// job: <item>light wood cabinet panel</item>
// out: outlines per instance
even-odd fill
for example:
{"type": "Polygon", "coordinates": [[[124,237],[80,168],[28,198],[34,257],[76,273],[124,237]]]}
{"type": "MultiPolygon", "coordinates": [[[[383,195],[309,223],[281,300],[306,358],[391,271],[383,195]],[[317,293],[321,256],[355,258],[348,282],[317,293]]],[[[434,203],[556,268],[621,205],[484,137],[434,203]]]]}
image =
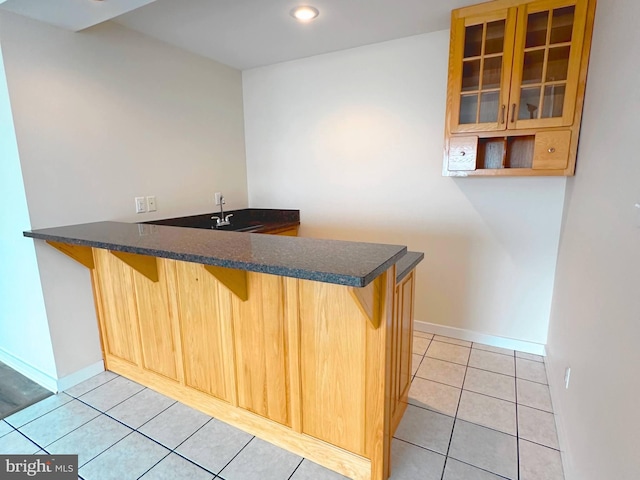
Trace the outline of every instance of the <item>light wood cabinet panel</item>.
{"type": "Polygon", "coordinates": [[[497,0],[452,11],[443,176],[522,175],[574,175],[577,148],[595,11],[596,0],[497,0]],[[550,134],[567,130],[572,134],[557,137],[555,151],[566,153],[567,161],[562,163],[559,153],[553,156],[538,155],[534,160],[533,149],[527,148],[527,155],[520,147],[533,145],[540,133],[550,134]],[[466,142],[471,131],[479,136],[478,153],[473,160],[460,156],[460,142],[466,142]]]}
{"type": "Polygon", "coordinates": [[[393,342],[392,399],[391,405],[392,409],[392,434],[396,430],[406,409],[411,379],[412,346],[413,336],[413,310],[415,286],[415,271],[411,271],[395,288],[394,307],[394,338],[393,342]]]}
{"type": "MultiPolygon", "coordinates": [[[[140,334],[140,340],[142,351],[142,361],[143,367],[174,380],[178,380],[178,373],[176,363],[176,341],[174,337],[173,325],[175,321],[170,308],[165,282],[154,282],[140,273],[132,269],[131,272],[135,286],[140,334]]],[[[166,276],[165,269],[166,263],[158,258],[158,277],[166,276]]]]}
{"type": "Polygon", "coordinates": [[[103,315],[102,330],[105,354],[114,356],[127,361],[136,365],[141,365],[141,356],[138,329],[136,302],[136,297],[130,293],[135,291],[131,268],[112,255],[108,250],[94,249],[94,254],[96,277],[96,286],[100,296],[99,301],[103,315]]]}
{"type": "Polygon", "coordinates": [[[456,133],[486,131],[501,131],[507,128],[507,107],[509,100],[509,86],[511,78],[515,29],[516,25],[516,8],[497,8],[480,14],[458,15],[455,10],[452,15],[450,48],[449,83],[447,102],[447,119],[451,131],[456,133]]]}
{"type": "Polygon", "coordinates": [[[533,155],[533,169],[564,169],[567,165],[570,153],[569,148],[572,131],[568,130],[563,131],[541,132],[536,134],[533,155]]]}
{"type": "Polygon", "coordinates": [[[299,289],[302,399],[302,432],[359,454],[365,455],[365,388],[366,328],[370,323],[346,288],[331,284],[307,281],[300,281],[299,289]]]}
{"type": "Polygon", "coordinates": [[[271,234],[287,236],[297,236],[298,234],[299,226],[294,226],[296,227],[285,227],[266,231],[266,232],[263,233],[271,234]]]}
{"type": "Polygon", "coordinates": [[[400,347],[400,368],[399,383],[397,393],[400,399],[406,399],[411,380],[412,341],[414,310],[413,311],[415,290],[415,272],[411,272],[402,282],[401,287],[400,297],[402,308],[400,317],[401,321],[399,331],[401,336],[400,347]]]}
{"type": "Polygon", "coordinates": [[[566,126],[573,124],[585,29],[588,2],[572,0],[542,0],[524,4],[518,8],[518,28],[515,40],[514,59],[514,71],[511,88],[511,115],[509,119],[509,128],[514,129],[566,126]]]}
{"type": "Polygon", "coordinates": [[[92,277],[106,368],[163,393],[280,446],[357,480],[386,480],[390,474],[390,441],[406,407],[411,357],[412,273],[398,287],[399,295],[394,298],[395,266],[387,270],[355,296],[351,287],[246,271],[246,295],[238,296],[227,287],[229,277],[237,277],[238,271],[223,276],[217,269],[212,275],[203,265],[167,259],[138,259],[128,256],[123,260],[106,250],[93,249],[92,277]],[[360,303],[366,297],[367,309],[360,303]]]}
{"type": "MultiPolygon", "coordinates": [[[[231,317],[221,315],[219,298],[221,285],[201,264],[177,262],[176,266],[177,280],[177,292],[181,338],[181,346],[185,385],[227,401],[231,401],[231,385],[227,385],[225,369],[232,368],[232,359],[223,355],[228,348],[231,317]]],[[[221,295],[231,295],[226,289],[221,295]]]]}
{"type": "Polygon", "coordinates": [[[234,324],[238,394],[238,403],[241,407],[286,425],[290,425],[289,404],[289,379],[286,354],[287,349],[283,283],[283,277],[247,272],[249,298],[246,302],[234,297],[232,303],[234,324]]]}

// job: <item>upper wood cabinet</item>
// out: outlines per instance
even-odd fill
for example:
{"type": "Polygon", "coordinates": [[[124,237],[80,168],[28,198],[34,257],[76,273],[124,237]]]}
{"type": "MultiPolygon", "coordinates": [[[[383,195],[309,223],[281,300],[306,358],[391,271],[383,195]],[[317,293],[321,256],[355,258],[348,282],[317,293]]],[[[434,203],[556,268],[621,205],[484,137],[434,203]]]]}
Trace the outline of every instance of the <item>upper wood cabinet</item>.
{"type": "Polygon", "coordinates": [[[497,0],[456,10],[452,14],[443,175],[573,175],[574,169],[595,7],[595,0],[543,0],[526,2],[521,0],[497,0]]]}

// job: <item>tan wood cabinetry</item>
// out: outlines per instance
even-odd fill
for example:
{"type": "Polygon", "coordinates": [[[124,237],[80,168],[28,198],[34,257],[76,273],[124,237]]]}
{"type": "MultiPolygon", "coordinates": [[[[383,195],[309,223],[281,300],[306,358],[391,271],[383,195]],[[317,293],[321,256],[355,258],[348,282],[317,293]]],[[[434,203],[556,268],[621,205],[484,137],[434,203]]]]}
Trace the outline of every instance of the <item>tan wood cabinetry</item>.
{"type": "Polygon", "coordinates": [[[392,432],[397,428],[407,407],[409,390],[411,383],[412,352],[415,284],[415,270],[413,270],[395,286],[394,315],[393,319],[394,323],[392,345],[393,352],[392,357],[391,382],[392,432]]]}
{"type": "Polygon", "coordinates": [[[445,176],[493,175],[574,175],[596,0],[496,0],[452,11],[443,172],[445,176]]]}
{"type": "Polygon", "coordinates": [[[284,227],[279,227],[271,229],[266,229],[260,233],[280,235],[287,236],[298,236],[299,226],[286,226],[284,227]]]}
{"type": "Polygon", "coordinates": [[[51,245],[88,267],[91,272],[105,368],[122,375],[353,479],[386,480],[390,473],[390,446],[392,437],[406,408],[411,376],[414,282],[414,270],[397,283],[395,264],[364,287],[360,288],[90,247],[48,241],[51,245]]]}

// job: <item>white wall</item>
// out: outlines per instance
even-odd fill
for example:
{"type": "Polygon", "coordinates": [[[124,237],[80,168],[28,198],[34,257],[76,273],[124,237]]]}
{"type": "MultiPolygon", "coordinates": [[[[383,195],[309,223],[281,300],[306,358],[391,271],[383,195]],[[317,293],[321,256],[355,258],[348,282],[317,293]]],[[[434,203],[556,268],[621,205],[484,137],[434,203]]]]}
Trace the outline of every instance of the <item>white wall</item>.
{"type": "Polygon", "coordinates": [[[456,179],[441,177],[449,33],[442,31],[242,72],[243,73],[246,147],[250,206],[301,208],[302,235],[405,244],[411,249],[425,252],[425,260],[418,268],[416,319],[482,333],[544,344],[546,340],[565,184],[564,178],[478,178],[456,179]]]}
{"type": "Polygon", "coordinates": [[[43,383],[56,378],[56,371],[42,291],[40,286],[38,267],[33,243],[26,241],[21,232],[30,228],[30,224],[15,135],[1,51],[0,52],[0,317],[0,360],[43,383]]]}
{"type": "MultiPolygon", "coordinates": [[[[1,17],[2,41],[6,71],[32,227],[37,228],[106,220],[140,221],[148,219],[214,211],[213,192],[222,190],[228,200],[228,208],[244,208],[247,204],[241,73],[236,70],[156,41],[113,23],[108,23],[75,34],[5,12],[1,17]],[[134,214],[134,196],[157,196],[158,213],[139,215],[134,214]]],[[[41,242],[35,242],[58,377],[64,377],[101,360],[89,275],[83,267],[41,242]]]]}
{"type": "Polygon", "coordinates": [[[640,211],[633,205],[640,202],[640,162],[636,150],[640,121],[640,65],[637,61],[637,49],[640,39],[637,20],[640,16],[640,3],[636,0],[599,0],[597,11],[576,175],[568,183],[548,346],[548,368],[565,467],[566,480],[638,479],[640,470],[640,411],[637,406],[640,395],[640,347],[640,211]],[[562,385],[565,367],[572,367],[569,390],[562,385]]]}

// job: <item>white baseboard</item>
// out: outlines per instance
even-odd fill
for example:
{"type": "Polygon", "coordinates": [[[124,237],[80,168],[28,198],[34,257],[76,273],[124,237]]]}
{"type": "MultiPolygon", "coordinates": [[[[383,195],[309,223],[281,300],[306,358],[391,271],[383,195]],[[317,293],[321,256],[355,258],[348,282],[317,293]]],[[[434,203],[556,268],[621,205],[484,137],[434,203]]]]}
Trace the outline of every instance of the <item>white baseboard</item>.
{"type": "Polygon", "coordinates": [[[490,335],[464,329],[414,320],[414,330],[426,333],[431,333],[443,336],[479,343],[496,347],[500,347],[538,355],[546,356],[545,345],[526,341],[490,335]]]}
{"type": "Polygon", "coordinates": [[[65,390],[104,371],[104,362],[101,360],[80,370],[62,378],[56,378],[32,366],[20,359],[5,351],[0,348],[0,361],[4,363],[14,370],[40,385],[44,388],[54,393],[57,393],[65,390]]]}
{"type": "Polygon", "coordinates": [[[57,393],[58,389],[57,378],[54,377],[32,366],[20,359],[5,351],[0,348],[0,360],[14,370],[40,385],[44,388],[52,392],[57,393]]]}
{"type": "Polygon", "coordinates": [[[78,371],[57,380],[57,387],[59,392],[64,391],[96,375],[105,371],[104,363],[102,360],[86,367],[78,371]]]}

